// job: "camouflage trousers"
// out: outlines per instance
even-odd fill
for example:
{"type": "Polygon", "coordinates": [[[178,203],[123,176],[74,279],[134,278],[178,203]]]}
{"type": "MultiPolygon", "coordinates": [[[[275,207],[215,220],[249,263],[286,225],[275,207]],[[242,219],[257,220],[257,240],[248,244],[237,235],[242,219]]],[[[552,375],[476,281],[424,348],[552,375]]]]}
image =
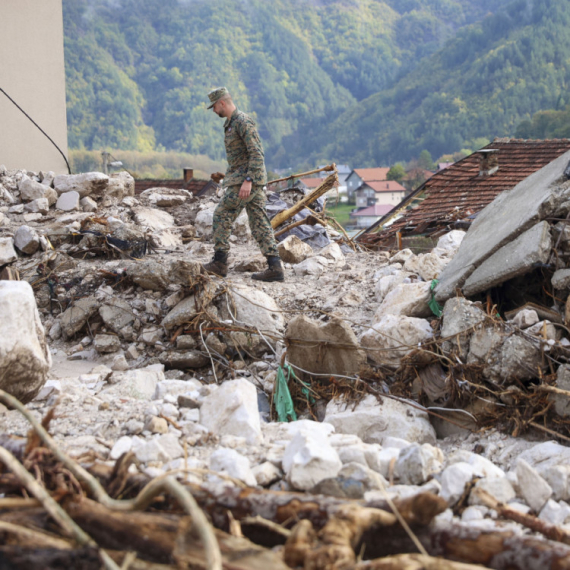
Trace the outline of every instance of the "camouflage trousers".
{"type": "Polygon", "coordinates": [[[247,213],[252,234],[264,256],[279,256],[273,229],[270,223],[265,209],[266,199],[262,186],[253,185],[250,196],[245,199],[238,198],[241,185],[235,185],[227,188],[221,200],[215,210],[213,218],[213,235],[215,251],[230,252],[229,240],[234,222],[245,208],[247,213]]]}

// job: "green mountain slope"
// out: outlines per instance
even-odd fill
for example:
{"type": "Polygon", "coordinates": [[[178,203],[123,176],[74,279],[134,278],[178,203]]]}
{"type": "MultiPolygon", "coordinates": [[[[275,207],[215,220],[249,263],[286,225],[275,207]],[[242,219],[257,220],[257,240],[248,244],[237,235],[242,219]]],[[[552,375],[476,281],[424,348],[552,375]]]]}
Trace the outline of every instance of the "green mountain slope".
{"type": "Polygon", "coordinates": [[[359,101],[391,87],[439,48],[460,29],[506,4],[508,0],[314,0],[63,0],[68,97],[69,144],[73,148],[169,149],[222,158],[223,150],[220,120],[206,108],[206,92],[217,85],[227,85],[241,109],[256,115],[271,166],[293,165],[307,159],[306,141],[325,130],[332,120],[345,112],[355,114],[359,101]]]}
{"type": "Polygon", "coordinates": [[[469,146],[469,141],[476,137],[512,136],[520,122],[539,110],[558,108],[566,96],[565,86],[570,76],[570,11],[566,0],[517,0],[502,11],[487,17],[480,23],[459,31],[439,52],[423,60],[415,69],[389,89],[374,95],[355,105],[341,115],[316,139],[310,140],[304,150],[319,149],[312,157],[333,156],[342,161],[364,164],[386,164],[418,155],[422,149],[428,149],[434,157],[469,146]]]}

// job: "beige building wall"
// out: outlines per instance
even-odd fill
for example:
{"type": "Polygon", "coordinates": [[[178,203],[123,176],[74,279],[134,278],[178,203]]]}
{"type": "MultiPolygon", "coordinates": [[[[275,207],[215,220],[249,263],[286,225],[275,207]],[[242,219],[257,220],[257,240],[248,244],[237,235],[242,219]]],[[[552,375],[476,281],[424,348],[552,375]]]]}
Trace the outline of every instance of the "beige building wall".
{"type": "MultiPolygon", "coordinates": [[[[0,21],[3,25],[0,35],[0,86],[51,138],[67,157],[67,135],[62,0],[0,0],[0,21]]],[[[54,145],[0,92],[0,165],[4,165],[9,169],[27,169],[35,172],[52,170],[58,173],[67,173],[66,162],[54,145]]]]}

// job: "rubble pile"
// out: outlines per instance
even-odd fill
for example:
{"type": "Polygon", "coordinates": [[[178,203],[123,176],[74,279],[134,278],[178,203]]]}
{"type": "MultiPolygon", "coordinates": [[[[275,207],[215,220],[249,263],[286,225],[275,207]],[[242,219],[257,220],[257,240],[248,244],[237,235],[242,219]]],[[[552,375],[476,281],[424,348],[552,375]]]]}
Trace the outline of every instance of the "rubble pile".
{"type": "MultiPolygon", "coordinates": [[[[187,529],[174,499],[155,499],[152,513],[118,513],[117,506],[93,492],[93,476],[113,498],[134,499],[148,482],[169,493],[180,480],[213,524],[225,568],[426,568],[442,555],[441,568],[559,568],[570,561],[570,450],[563,445],[570,435],[570,344],[565,303],[570,287],[567,264],[569,187],[556,169],[542,174],[515,199],[529,207],[517,217],[503,194],[481,214],[468,233],[456,230],[442,235],[433,251],[366,252],[331,228],[281,235],[279,247],[286,271],[286,283],[256,283],[248,276],[266,263],[253,242],[245,213],[238,218],[232,240],[229,278],[221,279],[203,274],[200,266],[211,257],[212,216],[219,195],[200,199],[183,190],[151,188],[136,196],[130,175],[32,173],[0,169],[0,399],[6,406],[0,414],[0,452],[9,451],[59,500],[67,515],[96,540],[83,543],[84,568],[99,568],[103,547],[120,568],[131,551],[140,559],[169,568],[191,561],[201,568],[214,568],[211,551],[187,529]],[[143,547],[140,528],[143,521],[163,538],[143,547]],[[42,420],[52,439],[29,432],[32,419],[42,420]],[[496,222],[505,207],[511,228],[496,222]],[[13,405],[6,392],[26,404],[27,411],[13,405]]],[[[69,550],[69,534],[46,539],[48,526],[0,500],[0,533],[9,533],[6,523],[36,528],[38,549],[69,550]]],[[[29,565],[37,549],[17,550],[27,539],[22,530],[0,555],[29,565]]],[[[0,491],[9,499],[26,486],[13,468],[0,473],[0,491]]]]}

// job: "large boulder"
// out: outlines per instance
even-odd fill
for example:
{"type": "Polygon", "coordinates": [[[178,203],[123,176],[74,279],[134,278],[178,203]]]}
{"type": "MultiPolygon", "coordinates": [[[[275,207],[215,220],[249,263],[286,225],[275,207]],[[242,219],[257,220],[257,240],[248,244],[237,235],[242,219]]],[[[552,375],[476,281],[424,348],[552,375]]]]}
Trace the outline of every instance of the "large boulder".
{"type": "Polygon", "coordinates": [[[330,444],[325,436],[321,436],[316,432],[309,433],[299,430],[287,446],[283,457],[282,464],[288,480],[293,487],[300,490],[310,490],[323,480],[336,476],[342,468],[342,463],[336,451],[330,444]]]}
{"type": "Polygon", "coordinates": [[[205,398],[200,409],[200,423],[213,433],[217,435],[232,435],[244,437],[249,444],[256,444],[261,442],[263,438],[261,430],[260,418],[258,410],[257,393],[255,386],[246,380],[241,379],[224,382],[217,390],[205,398]]]}
{"type": "Polygon", "coordinates": [[[278,244],[278,248],[280,256],[283,262],[287,263],[296,264],[301,262],[313,255],[313,251],[311,247],[295,235],[291,235],[278,244]]]}
{"type": "Polygon", "coordinates": [[[419,318],[424,317],[428,317],[433,314],[429,306],[430,292],[430,283],[426,282],[418,282],[416,283],[402,283],[390,291],[383,300],[375,314],[374,320],[378,321],[386,315],[399,315],[419,318]]]}
{"type": "Polygon", "coordinates": [[[160,291],[167,289],[169,285],[173,284],[188,287],[192,285],[195,277],[199,275],[201,271],[201,267],[200,263],[193,261],[162,259],[160,261],[150,258],[139,261],[134,261],[126,265],[127,274],[131,277],[134,283],[145,289],[160,291]]]}
{"type": "Polygon", "coordinates": [[[32,287],[26,281],[0,281],[0,337],[0,388],[16,397],[23,403],[31,401],[39,392],[46,381],[51,364],[51,356],[37,308],[32,287]]]}
{"type": "Polygon", "coordinates": [[[385,315],[361,336],[361,344],[365,349],[369,358],[376,363],[393,368],[397,368],[404,357],[423,343],[432,339],[433,331],[427,320],[410,317],[390,315],[385,315]]]}
{"type": "Polygon", "coordinates": [[[429,421],[427,413],[413,406],[388,398],[382,398],[380,402],[374,395],[368,395],[355,406],[351,403],[334,399],[327,403],[325,421],[335,426],[336,433],[357,435],[366,443],[382,443],[386,437],[397,437],[412,442],[433,444],[436,439],[436,434],[429,421]]]}
{"type": "Polygon", "coordinates": [[[286,338],[296,340],[289,344],[288,355],[288,360],[296,369],[296,374],[303,378],[305,375],[302,370],[313,374],[331,376],[339,375],[346,376],[352,376],[358,373],[361,365],[365,362],[366,358],[364,351],[360,350],[357,338],[348,323],[339,319],[334,319],[324,324],[315,321],[303,315],[299,315],[292,320],[287,327],[286,338]]]}
{"type": "Polygon", "coordinates": [[[54,182],[54,188],[59,195],[72,191],[77,191],[81,198],[88,196],[103,196],[107,189],[109,181],[109,177],[103,173],[97,172],[91,172],[82,174],[70,175],[61,174],[55,177],[54,182]]]}

